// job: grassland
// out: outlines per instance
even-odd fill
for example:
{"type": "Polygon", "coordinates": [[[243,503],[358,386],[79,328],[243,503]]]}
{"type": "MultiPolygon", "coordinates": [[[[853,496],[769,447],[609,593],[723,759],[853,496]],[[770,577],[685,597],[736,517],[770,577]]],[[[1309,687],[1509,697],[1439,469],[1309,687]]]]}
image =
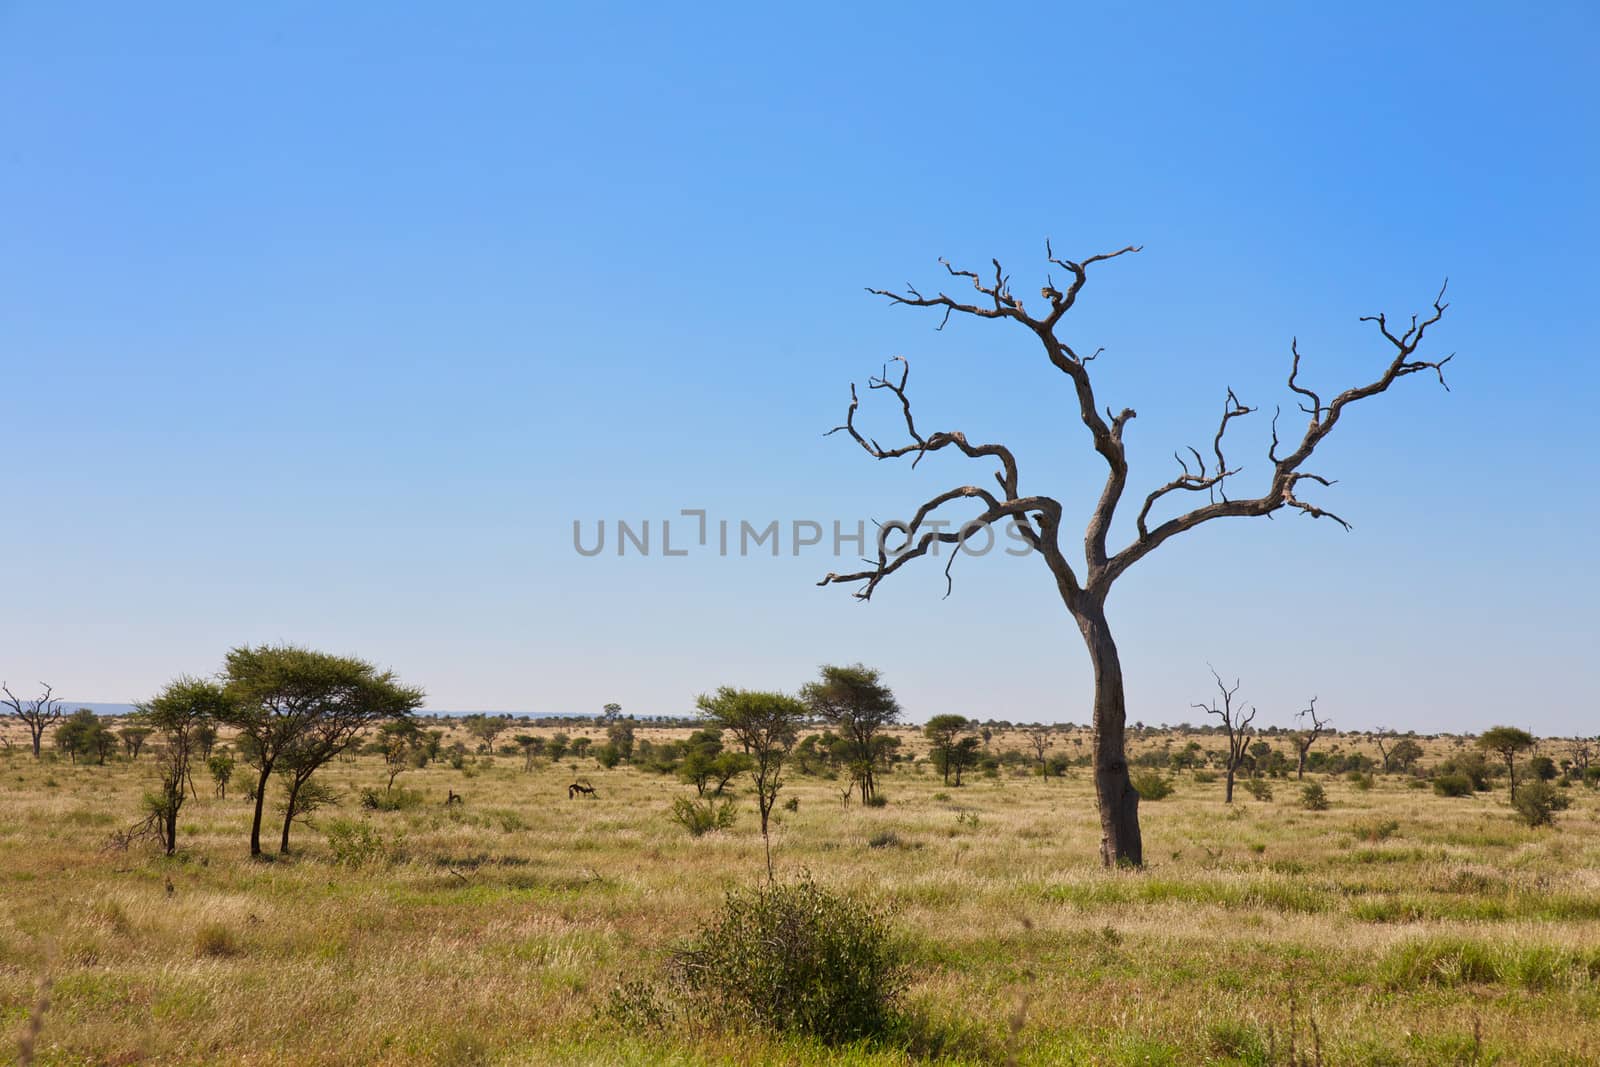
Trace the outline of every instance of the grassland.
{"type": "Polygon", "coordinates": [[[899,769],[885,780],[886,808],[842,807],[835,782],[796,776],[784,787],[799,809],[780,812],[775,848],[780,877],[808,870],[819,882],[892,901],[916,962],[904,1026],[891,1043],[842,1050],[683,1020],[661,1031],[626,1027],[605,1010],[619,980],[659,978],[667,951],[714,911],[725,888],[756,883],[765,868],[749,800],[735,829],[692,839],[666,815],[672,799],[693,789],[636,768],[581,766],[600,798],[568,801],[571,760],[526,771],[508,755],[462,770],[436,764],[399,779],[425,799],[410,811],[361,812],[353,797],[385,777],[375,756],[337,763],[325,773],[347,800],[296,831],[296,854],[267,864],[247,861],[248,803],[213,798],[207,781],[182,815],[179,857],[164,859],[148,846],[106,849],[110,833],[133,822],[150,761],[74,766],[13,751],[0,759],[0,1013],[9,1034],[24,1027],[42,973],[54,979],[37,1062],[54,1064],[635,1063],[898,1063],[915,1061],[1116,1064],[1281,1063],[1319,1051],[1326,1064],[1600,1063],[1600,794],[1578,787],[1555,829],[1522,828],[1499,793],[1446,799],[1391,775],[1368,790],[1328,778],[1329,811],[1303,811],[1293,781],[1275,780],[1276,798],[1221,804],[1221,785],[1178,775],[1175,795],[1143,806],[1147,870],[1106,873],[1096,863],[1098,833],[1088,778],[974,777],[956,790],[929,769],[899,769]],[[324,834],[333,819],[362,820],[398,854],[392,863],[338,864],[324,834]],[[447,790],[465,795],[465,805],[445,808],[447,790]]]}

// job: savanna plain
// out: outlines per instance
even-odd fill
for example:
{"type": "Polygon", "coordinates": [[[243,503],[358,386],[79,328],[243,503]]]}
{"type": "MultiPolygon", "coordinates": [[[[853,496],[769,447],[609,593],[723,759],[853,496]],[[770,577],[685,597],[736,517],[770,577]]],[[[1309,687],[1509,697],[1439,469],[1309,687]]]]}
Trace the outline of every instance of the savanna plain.
{"type": "MultiPolygon", "coordinates": [[[[968,770],[960,787],[944,782],[919,731],[903,730],[900,758],[880,782],[883,807],[843,802],[844,780],[787,769],[771,833],[774,876],[872,900],[889,913],[907,976],[892,1028],[873,1040],[834,1046],[673,1009],[672,954],[720,909],[727,891],[760,887],[768,873],[748,779],[732,781],[733,825],[693,836],[671,814],[696,788],[641,766],[485,752],[405,770],[388,791],[385,761],[371,752],[338,760],[319,774],[337,799],[296,826],[290,855],[250,861],[245,767],[224,799],[202,773],[182,814],[175,857],[146,841],[117,843],[151,785],[150,759],[35,759],[22,742],[0,755],[0,1004],[8,1036],[37,1027],[37,1064],[354,1064],[896,1064],[917,1062],[1053,1064],[1590,1064],[1600,1060],[1600,792],[1575,781],[1554,826],[1527,827],[1507,804],[1506,782],[1463,796],[1440,796],[1423,773],[1472,742],[1433,737],[1411,774],[1268,776],[1227,805],[1214,770],[1163,771],[1172,794],[1142,803],[1145,869],[1103,870],[1092,780],[1081,766],[1045,779],[1024,760],[968,770]],[[1320,784],[1327,806],[1311,811],[1301,790],[1320,784]],[[629,1004],[646,988],[670,1010],[629,1004]],[[594,798],[568,795],[574,781],[592,785],[594,798]]],[[[1133,748],[1182,750],[1191,737],[1145,730],[1133,748]]],[[[991,751],[1027,749],[1023,734],[1001,730],[986,742],[991,751]]],[[[1087,735],[1061,732],[1053,751],[1075,755],[1087,735]]],[[[640,728],[658,746],[690,731],[640,728]]],[[[1346,735],[1323,742],[1353,750],[1362,740],[1346,735]]]]}

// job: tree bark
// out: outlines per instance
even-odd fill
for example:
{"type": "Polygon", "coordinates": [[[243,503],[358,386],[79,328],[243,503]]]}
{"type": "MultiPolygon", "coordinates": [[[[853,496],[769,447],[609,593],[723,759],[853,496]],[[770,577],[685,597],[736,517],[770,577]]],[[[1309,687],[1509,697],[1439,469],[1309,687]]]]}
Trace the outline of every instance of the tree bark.
{"type": "Polygon", "coordinates": [[[1096,791],[1102,827],[1101,857],[1106,866],[1142,866],[1142,843],[1138,818],[1139,794],[1131,783],[1125,752],[1125,693],[1119,654],[1102,612],[1083,612],[1077,619],[1093,663],[1095,687],[1093,756],[1096,791]]]}

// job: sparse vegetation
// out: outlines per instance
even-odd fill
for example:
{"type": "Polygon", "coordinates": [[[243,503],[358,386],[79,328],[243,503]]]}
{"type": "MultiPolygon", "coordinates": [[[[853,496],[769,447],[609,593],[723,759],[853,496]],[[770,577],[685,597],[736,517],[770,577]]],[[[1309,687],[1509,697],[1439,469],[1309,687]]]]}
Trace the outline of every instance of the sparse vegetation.
{"type": "MultiPolygon", "coordinates": [[[[765,881],[762,837],[752,817],[695,838],[663,811],[697,791],[650,765],[698,729],[636,726],[635,760],[608,771],[514,758],[479,764],[469,786],[445,759],[410,768],[387,790],[388,762],[366,741],[318,773],[347,804],[315,814],[295,853],[261,869],[243,852],[253,807],[204,787],[184,801],[174,859],[151,839],[100,851],[158,776],[160,737],[150,736],[143,759],[71,764],[50,745],[36,764],[16,723],[13,753],[0,756],[0,866],[29,887],[9,897],[13,965],[0,993],[20,1030],[49,951],[40,930],[57,946],[55,1005],[39,1038],[39,1062],[110,1062],[136,1042],[148,1061],[447,1062],[459,1052],[486,1062],[622,1062],[895,1063],[931,1061],[1057,1064],[1211,1063],[1260,1042],[1286,1063],[1289,974],[1303,1049],[1314,1013],[1328,1063],[1452,1063],[1463,1018],[1480,1017],[1481,1062],[1567,1063],[1600,995],[1600,913],[1587,872],[1600,864],[1600,794],[1541,780],[1570,804],[1553,825],[1529,828],[1509,805],[1503,774],[1473,801],[1434,795],[1435,770],[1452,760],[1481,758],[1472,742],[1423,738],[1422,777],[1378,776],[1369,791],[1325,763],[1349,741],[1326,735],[1312,751],[1306,783],[1295,783],[1292,749],[1276,777],[1241,777],[1245,800],[1253,782],[1294,791],[1294,802],[1240,804],[1224,819],[1220,786],[1194,788],[1204,762],[1172,768],[1188,739],[1149,730],[1135,742],[1136,769],[1176,784],[1147,825],[1160,859],[1143,872],[1105,873],[1090,859],[1098,822],[1059,814],[1093,802],[1089,774],[1040,781],[1034,759],[998,760],[1008,749],[1030,752],[1024,727],[993,730],[998,777],[971,774],[958,791],[929,767],[921,729],[898,729],[899,758],[877,769],[885,810],[838,803],[850,769],[819,754],[805,771],[794,747],[773,812],[778,884],[805,870],[827,893],[892,904],[905,985],[879,1030],[845,1046],[758,1021],[746,1008],[673,979],[672,948],[694,942],[725,887],[765,881]],[[1031,973],[1028,1010],[1011,1038],[1012,983],[1031,973]],[[1331,806],[1326,816],[1301,810],[1299,787],[1315,782],[1331,806]],[[1160,987],[1163,997],[1124,998],[1114,1020],[1105,1006],[1116,990],[1160,987]],[[588,772],[599,799],[568,800],[567,787],[588,772]],[[440,975],[461,976],[460,998],[436,996],[440,975]],[[362,988],[362,1012],[338,1014],[351,987],[362,988]],[[296,1005],[296,1028],[282,1029],[282,1004],[296,1005]],[[1388,1025],[1400,1012],[1409,1037],[1388,1025]]],[[[712,817],[755,794],[744,778],[698,805],[712,817]]],[[[441,753],[468,735],[456,723],[422,723],[441,753]]],[[[1083,731],[1055,730],[1056,753],[1084,753],[1083,731]]],[[[518,722],[501,737],[552,732],[518,722]]],[[[235,751],[238,735],[225,727],[217,752],[235,751]]],[[[283,788],[272,779],[266,801],[276,808],[283,788]]]]}

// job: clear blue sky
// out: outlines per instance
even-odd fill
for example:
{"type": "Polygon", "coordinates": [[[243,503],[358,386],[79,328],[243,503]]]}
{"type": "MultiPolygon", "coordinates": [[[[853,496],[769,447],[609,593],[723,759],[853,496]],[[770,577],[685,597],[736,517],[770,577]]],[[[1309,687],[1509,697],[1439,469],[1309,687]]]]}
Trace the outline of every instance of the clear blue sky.
{"type": "MultiPolygon", "coordinates": [[[[427,688],[435,708],[680,712],[717,684],[793,688],[830,660],[878,664],[911,712],[1084,721],[1090,689],[1086,655],[1037,558],[962,560],[948,601],[936,565],[906,569],[867,606],[812,583],[839,563],[814,550],[795,557],[579,558],[572,520],[663,519],[688,506],[736,520],[893,518],[947,485],[989,481],[989,467],[953,461],[892,468],[821,432],[841,421],[848,383],[906,355],[922,423],[1013,444],[1028,488],[1057,494],[1079,515],[1101,479],[1065,384],[1012,327],[937,320],[865,295],[863,285],[938,284],[938,255],[977,265],[1001,256],[1025,295],[1041,283],[1045,236],[1068,256],[1144,244],[1096,273],[1064,333],[1108,353],[1096,365],[1104,403],[1133,406],[1134,491],[1171,477],[1173,448],[1209,439],[1226,385],[1265,411],[1239,427],[1240,490],[1261,483],[1267,414],[1281,401],[1290,336],[1299,335],[1309,380],[1329,391],[1375,374],[1385,349],[1358,316],[1423,310],[1447,274],[1453,304],[1431,352],[1457,351],[1449,394],[1415,376],[1343,423],[1316,469],[1341,480],[1318,498],[1354,522],[1354,533],[1297,516],[1217,525],[1169,544],[1125,577],[1111,601],[1136,720],[1179,722],[1209,691],[1208,661],[1243,679],[1265,722],[1286,723],[1310,694],[1342,726],[1465,730],[1510,720],[1546,733],[1598,732],[1594,443],[1600,372],[1595,350],[1600,19],[1591,5],[1053,5],[988,13],[966,4],[691,11],[575,5],[168,5],[85,8],[0,2],[0,374],[9,430],[0,460],[0,675],[18,685],[45,678],[74,700],[136,700],[178,672],[211,672],[232,643],[284,640],[366,655],[427,688]]],[[[863,416],[890,437],[892,411],[869,402],[863,416]]]]}

